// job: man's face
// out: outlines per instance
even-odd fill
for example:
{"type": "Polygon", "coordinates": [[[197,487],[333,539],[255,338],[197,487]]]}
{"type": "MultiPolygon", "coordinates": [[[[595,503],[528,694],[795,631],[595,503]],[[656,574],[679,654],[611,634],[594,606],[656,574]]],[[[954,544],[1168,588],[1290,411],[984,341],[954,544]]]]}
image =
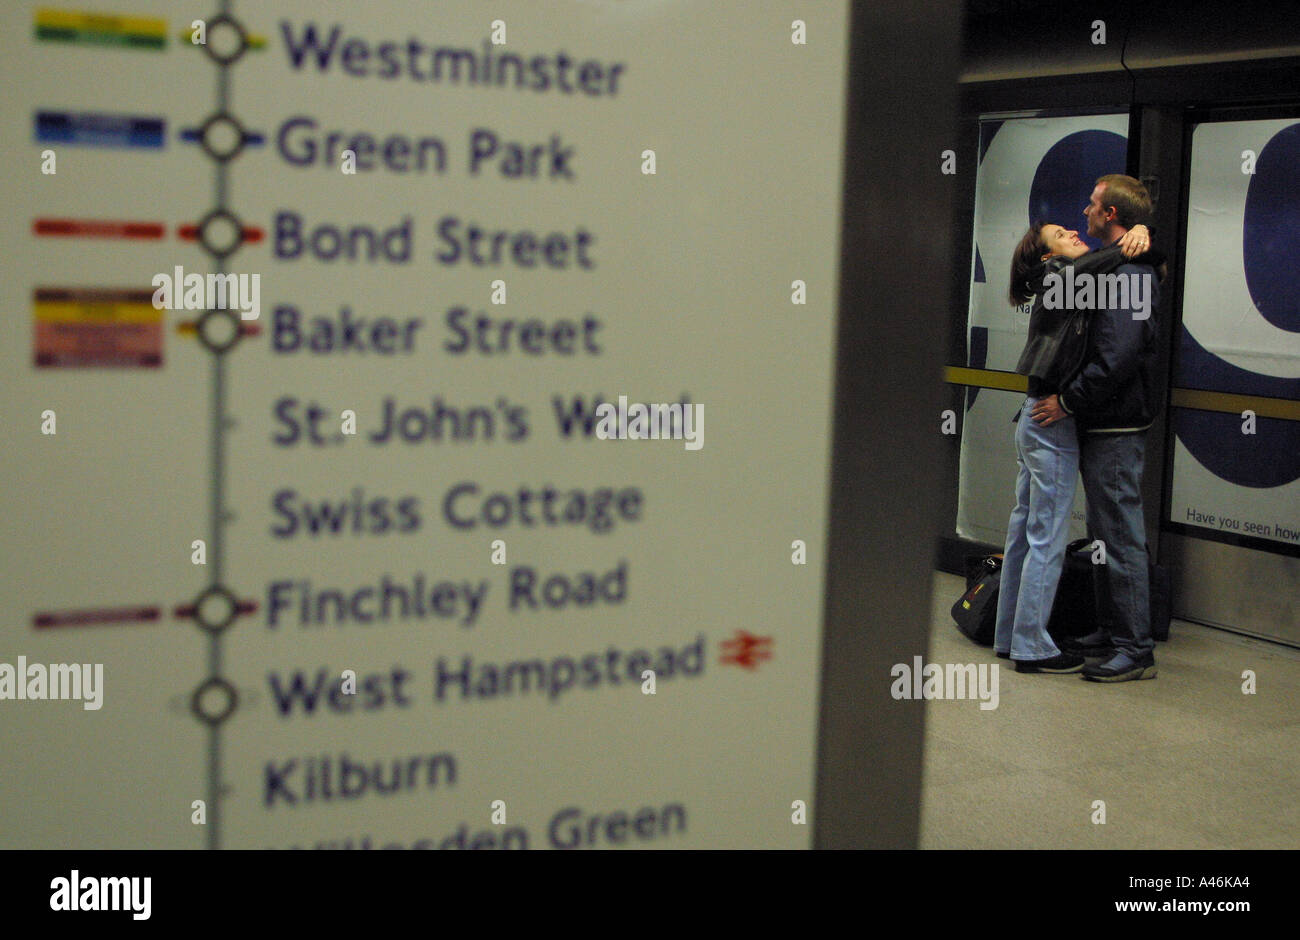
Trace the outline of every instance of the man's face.
{"type": "Polygon", "coordinates": [[[1089,251],[1087,244],[1082,241],[1075,230],[1069,230],[1054,224],[1043,225],[1040,236],[1042,245],[1045,251],[1044,258],[1053,255],[1059,255],[1071,258],[1076,258],[1089,251]]]}
{"type": "Polygon", "coordinates": [[[1105,234],[1107,209],[1103,206],[1102,201],[1106,187],[1105,183],[1097,185],[1092,192],[1089,204],[1084,211],[1087,221],[1087,233],[1094,238],[1103,238],[1105,234]]]}

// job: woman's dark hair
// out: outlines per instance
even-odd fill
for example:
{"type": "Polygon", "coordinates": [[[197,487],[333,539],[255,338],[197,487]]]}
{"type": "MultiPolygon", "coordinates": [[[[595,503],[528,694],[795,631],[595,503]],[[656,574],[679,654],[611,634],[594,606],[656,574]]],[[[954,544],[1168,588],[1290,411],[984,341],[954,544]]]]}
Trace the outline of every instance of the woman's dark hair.
{"type": "Polygon", "coordinates": [[[1044,250],[1041,240],[1041,232],[1046,223],[1039,221],[1033,223],[1023,237],[1013,253],[1010,278],[1009,301],[1013,306],[1027,302],[1033,294],[1028,289],[1026,282],[1027,277],[1033,268],[1039,264],[1044,250]]]}

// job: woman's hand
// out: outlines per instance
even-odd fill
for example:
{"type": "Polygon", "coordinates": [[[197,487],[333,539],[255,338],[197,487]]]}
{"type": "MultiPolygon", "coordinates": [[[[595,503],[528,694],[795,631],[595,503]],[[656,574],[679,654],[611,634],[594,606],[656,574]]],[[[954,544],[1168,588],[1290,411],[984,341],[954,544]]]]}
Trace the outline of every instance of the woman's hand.
{"type": "Polygon", "coordinates": [[[1070,416],[1059,404],[1059,394],[1052,394],[1037,401],[1031,412],[1031,418],[1040,425],[1054,424],[1070,416]]]}
{"type": "Polygon", "coordinates": [[[1151,246],[1149,229],[1144,224],[1137,224],[1123,235],[1118,243],[1123,256],[1127,258],[1133,258],[1147,251],[1151,246]]]}

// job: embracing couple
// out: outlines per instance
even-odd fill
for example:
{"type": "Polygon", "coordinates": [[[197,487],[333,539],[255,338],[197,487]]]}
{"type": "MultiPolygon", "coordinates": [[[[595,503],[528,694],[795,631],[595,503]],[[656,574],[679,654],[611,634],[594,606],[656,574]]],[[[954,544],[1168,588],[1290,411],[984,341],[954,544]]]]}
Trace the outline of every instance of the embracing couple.
{"type": "Polygon", "coordinates": [[[1159,406],[1155,383],[1156,331],[1152,314],[1159,296],[1155,268],[1164,266],[1150,243],[1151,200],[1143,184],[1129,176],[1109,175],[1098,179],[1086,210],[1087,232],[1105,246],[1093,253],[1074,231],[1053,223],[1035,222],[1021,241],[1012,259],[1009,299],[1014,305],[1033,301],[1026,346],[1016,369],[1028,377],[1028,396],[1016,418],[1017,505],[1011,514],[1005,548],[994,644],[997,655],[1015,661],[1018,673],[1081,673],[1086,680],[1112,682],[1156,677],[1149,617],[1149,573],[1141,490],[1146,435],[1159,406]],[[1094,578],[1099,623],[1095,632],[1058,648],[1047,629],[1063,565],[1076,480],[1081,473],[1085,493],[1088,536],[1105,545],[1094,578]],[[1100,661],[1085,665],[1085,653],[1100,654],[1100,661]]]}

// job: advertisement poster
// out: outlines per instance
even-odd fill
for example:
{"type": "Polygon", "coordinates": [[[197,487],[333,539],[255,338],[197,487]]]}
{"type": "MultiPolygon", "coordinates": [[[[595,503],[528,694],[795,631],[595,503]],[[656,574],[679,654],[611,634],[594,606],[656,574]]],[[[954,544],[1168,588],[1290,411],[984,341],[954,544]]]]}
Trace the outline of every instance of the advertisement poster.
{"type": "MultiPolygon", "coordinates": [[[[1183,388],[1292,402],[1300,400],[1300,247],[1300,124],[1291,119],[1198,124],[1192,138],[1182,325],[1175,385],[1183,388]]],[[[1264,414],[1248,399],[1234,412],[1175,408],[1173,414],[1175,437],[1169,522],[1190,527],[1193,534],[1254,539],[1254,547],[1300,547],[1300,423],[1264,414]]]]}

